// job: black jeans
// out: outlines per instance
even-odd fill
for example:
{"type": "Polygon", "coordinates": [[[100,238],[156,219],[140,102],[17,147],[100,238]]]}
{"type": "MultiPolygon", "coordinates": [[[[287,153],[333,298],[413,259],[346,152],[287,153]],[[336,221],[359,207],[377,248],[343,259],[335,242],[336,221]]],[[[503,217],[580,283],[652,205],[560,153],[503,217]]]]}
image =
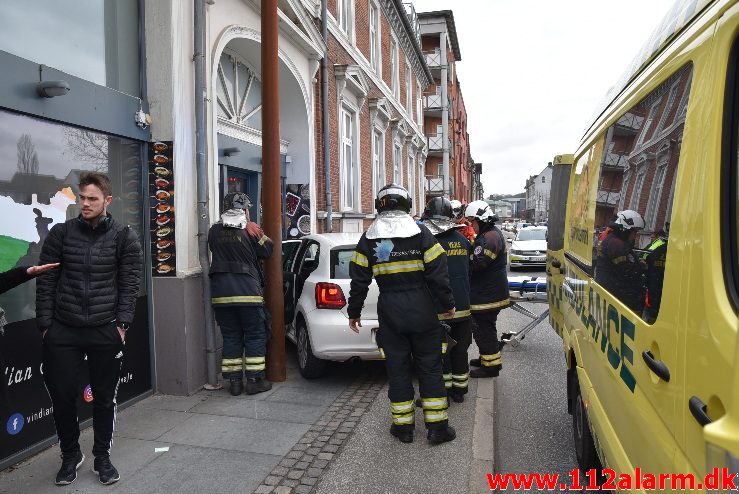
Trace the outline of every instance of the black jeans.
{"type": "Polygon", "coordinates": [[[116,399],[123,357],[124,345],[114,322],[99,327],[68,327],[55,321],[44,337],[43,344],[43,372],[45,383],[53,404],[53,414],[63,457],[67,458],[73,456],[80,450],[79,441],[80,434],[77,409],[77,401],[85,383],[80,383],[83,366],[87,364],[92,392],[94,443],[92,452],[95,457],[110,455],[117,403],[116,399]]]}

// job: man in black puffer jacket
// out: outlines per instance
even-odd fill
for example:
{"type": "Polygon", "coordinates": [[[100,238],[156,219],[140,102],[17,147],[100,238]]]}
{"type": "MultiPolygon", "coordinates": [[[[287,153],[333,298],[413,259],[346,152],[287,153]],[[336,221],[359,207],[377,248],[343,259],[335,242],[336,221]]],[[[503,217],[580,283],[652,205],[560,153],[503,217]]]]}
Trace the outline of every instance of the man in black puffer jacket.
{"type": "Polygon", "coordinates": [[[121,478],[109,458],[115,419],[116,395],[122,362],[125,334],[133,320],[142,267],[142,250],[135,232],[114,220],[106,211],[112,200],[111,180],[105,175],[91,172],[80,175],[79,191],[80,216],[52,228],[44,243],[40,257],[42,263],[61,263],[61,268],[40,276],[37,281],[37,324],[43,335],[44,379],[53,404],[53,413],[62,455],[62,465],[56,477],[56,485],[68,485],[76,479],[76,471],[84,460],[79,444],[79,428],[76,403],[79,390],[79,368],[87,361],[93,398],[94,470],[102,484],[112,484],[121,478]]]}

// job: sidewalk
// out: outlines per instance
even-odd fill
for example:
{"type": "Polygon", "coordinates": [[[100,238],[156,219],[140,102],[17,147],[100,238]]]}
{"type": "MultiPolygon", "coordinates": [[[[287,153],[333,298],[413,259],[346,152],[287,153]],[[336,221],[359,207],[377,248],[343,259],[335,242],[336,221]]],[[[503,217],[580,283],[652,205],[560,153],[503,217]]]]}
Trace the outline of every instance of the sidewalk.
{"type": "Polygon", "coordinates": [[[294,355],[289,355],[288,381],[276,384],[270,392],[254,396],[231,397],[226,390],[200,392],[190,397],[154,395],[122,411],[118,416],[112,458],[123,479],[110,487],[101,486],[91,468],[92,429],[82,432],[81,445],[87,457],[74,484],[64,487],[54,486],[53,480],[60,463],[58,445],[0,473],[0,493],[173,493],[254,493],[416,492],[487,493],[484,473],[492,471],[492,400],[493,380],[473,381],[465,404],[451,404],[450,417],[459,437],[454,442],[432,447],[426,443],[421,413],[417,413],[417,434],[415,443],[403,445],[389,435],[389,415],[384,372],[380,363],[336,366],[327,378],[311,381],[302,380],[294,366],[294,355]]]}

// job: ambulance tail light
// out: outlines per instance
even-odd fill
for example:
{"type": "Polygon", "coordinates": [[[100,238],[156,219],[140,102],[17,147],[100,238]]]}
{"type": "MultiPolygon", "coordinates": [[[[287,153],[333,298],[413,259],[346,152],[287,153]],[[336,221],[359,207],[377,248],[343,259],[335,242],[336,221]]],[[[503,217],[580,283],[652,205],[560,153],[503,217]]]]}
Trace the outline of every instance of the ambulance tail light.
{"type": "Polygon", "coordinates": [[[714,444],[707,443],[706,460],[706,472],[707,476],[706,481],[713,492],[729,494],[739,492],[734,488],[739,487],[739,458],[728,451],[714,444]],[[722,480],[734,473],[734,485],[727,485],[722,480]]]}
{"type": "Polygon", "coordinates": [[[318,282],[315,288],[316,307],[319,309],[333,309],[338,310],[343,308],[346,304],[346,300],[341,287],[337,284],[324,282],[318,282]]]}

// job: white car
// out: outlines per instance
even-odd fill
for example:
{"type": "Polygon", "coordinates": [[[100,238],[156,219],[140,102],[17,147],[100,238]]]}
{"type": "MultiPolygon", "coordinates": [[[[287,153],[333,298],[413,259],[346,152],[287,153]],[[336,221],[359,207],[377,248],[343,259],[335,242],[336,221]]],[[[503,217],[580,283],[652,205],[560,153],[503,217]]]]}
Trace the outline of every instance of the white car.
{"type": "Polygon", "coordinates": [[[374,337],[373,330],[379,326],[377,319],[377,305],[379,290],[373,279],[361,313],[362,323],[359,334],[354,333],[349,327],[347,308],[350,288],[349,264],[356,245],[361,237],[361,233],[326,233],[309,235],[299,240],[283,241],[283,271],[285,287],[285,313],[286,335],[297,347],[299,370],[304,377],[310,379],[320,377],[326,371],[327,361],[344,361],[355,358],[366,360],[381,359],[374,337]]]}
{"type": "Polygon", "coordinates": [[[520,228],[513,240],[509,252],[509,263],[511,271],[518,267],[531,266],[544,267],[546,264],[547,242],[547,227],[532,227],[520,228]]]}

